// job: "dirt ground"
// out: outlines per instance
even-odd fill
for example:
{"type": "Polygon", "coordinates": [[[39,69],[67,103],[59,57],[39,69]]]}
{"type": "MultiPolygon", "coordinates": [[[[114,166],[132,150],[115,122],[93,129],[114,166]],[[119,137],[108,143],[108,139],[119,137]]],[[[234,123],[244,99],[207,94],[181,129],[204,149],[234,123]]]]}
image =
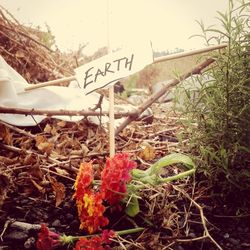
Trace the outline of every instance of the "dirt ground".
{"type": "MultiPolygon", "coordinates": [[[[19,128],[8,126],[1,122],[0,163],[1,199],[2,207],[0,211],[1,245],[0,249],[35,249],[35,243],[41,223],[45,223],[51,229],[61,234],[72,235],[82,235],[85,233],[79,230],[79,222],[75,202],[72,198],[74,181],[81,161],[93,161],[96,170],[95,175],[97,179],[108,154],[109,149],[107,132],[102,128],[84,121],[73,123],[64,122],[54,119],[47,119],[36,127],[19,128]],[[58,189],[53,187],[53,183],[64,190],[64,196],[58,198],[58,189]]],[[[111,245],[113,249],[173,249],[177,250],[188,249],[225,249],[250,249],[250,231],[249,214],[236,206],[238,197],[232,197],[236,205],[221,204],[220,198],[212,196],[211,188],[201,174],[197,175],[153,188],[148,187],[140,191],[140,214],[133,218],[129,217],[122,211],[115,211],[107,214],[110,221],[108,228],[115,230],[124,230],[129,228],[144,227],[144,231],[134,234],[130,234],[119,237],[111,245]]],[[[136,161],[139,168],[144,169],[161,157],[173,152],[182,152],[186,150],[179,143],[177,134],[182,130],[177,114],[163,109],[157,103],[154,107],[154,118],[152,123],[138,121],[131,124],[116,137],[116,152],[129,152],[132,159],[136,161]]],[[[179,171],[176,167],[172,166],[163,173],[167,176],[172,175],[179,171]]]]}

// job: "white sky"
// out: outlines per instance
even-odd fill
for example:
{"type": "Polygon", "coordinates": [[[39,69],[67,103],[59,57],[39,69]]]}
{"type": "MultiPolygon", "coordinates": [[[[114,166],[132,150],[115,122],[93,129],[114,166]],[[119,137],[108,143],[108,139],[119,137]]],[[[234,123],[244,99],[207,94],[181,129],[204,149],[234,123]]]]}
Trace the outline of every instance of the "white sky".
{"type": "MultiPolygon", "coordinates": [[[[195,20],[202,20],[207,26],[218,22],[216,18],[218,10],[224,12],[227,10],[228,0],[109,0],[109,24],[110,44],[111,48],[120,47],[124,45],[140,46],[140,45],[151,40],[154,50],[170,50],[176,48],[190,49],[203,47],[204,41],[199,38],[188,39],[190,36],[201,33],[200,29],[195,20]]],[[[56,39],[56,43],[61,50],[74,50],[78,48],[80,44],[88,44],[83,52],[87,54],[91,54],[99,48],[107,45],[107,0],[5,0],[1,0],[0,4],[8,10],[23,24],[36,25],[43,27],[47,23],[56,39]]]]}

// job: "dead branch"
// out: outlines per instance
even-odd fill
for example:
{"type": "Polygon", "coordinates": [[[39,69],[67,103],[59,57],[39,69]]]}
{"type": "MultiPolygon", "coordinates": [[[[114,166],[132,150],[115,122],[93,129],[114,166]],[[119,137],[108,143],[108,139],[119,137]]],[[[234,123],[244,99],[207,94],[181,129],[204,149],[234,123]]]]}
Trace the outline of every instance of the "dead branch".
{"type": "Polygon", "coordinates": [[[48,161],[48,162],[55,163],[59,163],[60,165],[60,161],[57,160],[51,157],[44,155],[38,153],[32,150],[24,150],[20,148],[13,146],[8,145],[0,143],[0,147],[5,148],[3,149],[14,151],[12,152],[20,153],[24,152],[28,154],[33,154],[37,155],[41,158],[49,160],[48,161]]]}
{"type": "MultiPolygon", "coordinates": [[[[50,110],[38,110],[32,109],[16,108],[12,108],[4,107],[0,106],[0,113],[9,114],[14,114],[33,115],[42,115],[50,117],[53,116],[85,116],[83,117],[92,116],[100,116],[100,115],[104,116],[108,116],[110,112],[105,111],[99,112],[81,110],[83,111],[70,110],[72,111],[66,110],[54,110],[56,111],[50,110]]],[[[118,119],[122,117],[125,117],[133,115],[138,112],[133,111],[131,112],[116,112],[115,114],[115,118],[118,119]]]]}
{"type": "Polygon", "coordinates": [[[188,73],[184,74],[178,79],[173,79],[165,86],[159,91],[151,96],[148,100],[138,107],[137,112],[136,112],[128,117],[127,118],[117,129],[116,131],[116,135],[118,135],[128,124],[137,119],[142,112],[143,112],[157,100],[173,87],[175,86],[182,81],[191,76],[195,74],[200,74],[202,70],[208,66],[216,60],[212,58],[210,58],[198,65],[188,73]]]}
{"type": "Polygon", "coordinates": [[[26,132],[26,131],[11,125],[5,122],[0,120],[0,124],[2,124],[7,127],[14,131],[16,131],[16,132],[29,137],[35,139],[33,138],[37,137],[29,132],[26,132]]]}
{"type": "Polygon", "coordinates": [[[203,208],[195,201],[184,191],[177,187],[173,185],[171,186],[177,191],[181,193],[192,202],[190,203],[192,204],[199,210],[202,224],[204,229],[204,235],[200,237],[188,239],[177,239],[178,242],[187,242],[196,241],[208,238],[212,241],[219,250],[223,250],[220,245],[216,242],[210,234],[207,227],[207,220],[205,216],[204,215],[203,208]]]}

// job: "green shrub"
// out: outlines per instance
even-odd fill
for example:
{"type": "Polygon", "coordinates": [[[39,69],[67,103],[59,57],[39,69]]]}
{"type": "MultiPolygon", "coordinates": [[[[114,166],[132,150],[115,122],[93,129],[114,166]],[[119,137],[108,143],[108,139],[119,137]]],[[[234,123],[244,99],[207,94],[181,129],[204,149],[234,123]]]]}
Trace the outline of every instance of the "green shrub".
{"type": "Polygon", "coordinates": [[[225,194],[233,190],[247,190],[250,186],[250,124],[250,17],[249,13],[250,3],[245,3],[241,1],[240,6],[235,6],[233,1],[230,0],[228,11],[224,14],[218,11],[218,18],[222,26],[218,29],[209,28],[205,28],[204,24],[200,23],[203,33],[201,36],[205,38],[207,44],[227,42],[229,46],[224,50],[213,54],[216,59],[216,63],[205,73],[205,79],[200,78],[200,89],[195,98],[193,96],[189,89],[185,89],[186,97],[183,112],[186,118],[184,124],[186,128],[185,135],[188,136],[190,149],[197,157],[199,161],[199,170],[209,177],[209,180],[215,185],[225,194]]]}

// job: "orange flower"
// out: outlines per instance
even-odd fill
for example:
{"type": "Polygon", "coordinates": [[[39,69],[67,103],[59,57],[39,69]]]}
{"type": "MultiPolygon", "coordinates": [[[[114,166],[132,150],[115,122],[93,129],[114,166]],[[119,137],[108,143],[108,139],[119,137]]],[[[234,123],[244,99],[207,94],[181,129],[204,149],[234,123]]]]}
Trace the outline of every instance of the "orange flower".
{"type": "Polygon", "coordinates": [[[79,172],[78,172],[74,186],[75,190],[76,190],[74,195],[73,197],[77,199],[77,200],[82,198],[86,190],[90,188],[88,187],[92,184],[93,180],[93,169],[91,161],[90,163],[81,163],[80,165],[79,172]]]}
{"type": "Polygon", "coordinates": [[[82,163],[80,166],[79,172],[76,179],[74,187],[75,187],[75,193],[73,197],[76,198],[76,202],[78,213],[79,218],[81,223],[80,225],[80,229],[86,229],[90,234],[99,230],[103,227],[107,225],[109,222],[107,218],[103,216],[105,209],[103,204],[102,194],[98,192],[94,192],[90,187],[90,186],[93,181],[93,170],[92,163],[82,163]]]}
{"type": "Polygon", "coordinates": [[[80,250],[84,249],[91,250],[98,250],[111,249],[106,245],[110,243],[110,238],[114,237],[115,234],[112,230],[108,231],[109,230],[104,230],[101,236],[94,236],[89,239],[88,239],[84,237],[80,238],[80,239],[76,244],[74,250],[80,250]]]}
{"type": "Polygon", "coordinates": [[[101,187],[101,191],[104,195],[104,199],[110,203],[112,205],[116,204],[124,198],[126,194],[126,185],[131,179],[130,171],[134,168],[136,167],[136,163],[132,161],[129,160],[129,158],[128,154],[124,153],[121,153],[117,154],[112,158],[107,159],[106,164],[102,172],[101,177],[102,182],[101,187]]]}
{"type": "Polygon", "coordinates": [[[80,229],[84,229],[88,231],[91,234],[101,229],[101,227],[107,226],[106,225],[110,222],[107,218],[103,216],[105,209],[104,205],[101,203],[103,202],[101,193],[94,193],[90,190],[86,191],[82,199],[77,199],[76,202],[78,210],[78,214],[80,219],[81,224],[80,225],[80,229]]]}

